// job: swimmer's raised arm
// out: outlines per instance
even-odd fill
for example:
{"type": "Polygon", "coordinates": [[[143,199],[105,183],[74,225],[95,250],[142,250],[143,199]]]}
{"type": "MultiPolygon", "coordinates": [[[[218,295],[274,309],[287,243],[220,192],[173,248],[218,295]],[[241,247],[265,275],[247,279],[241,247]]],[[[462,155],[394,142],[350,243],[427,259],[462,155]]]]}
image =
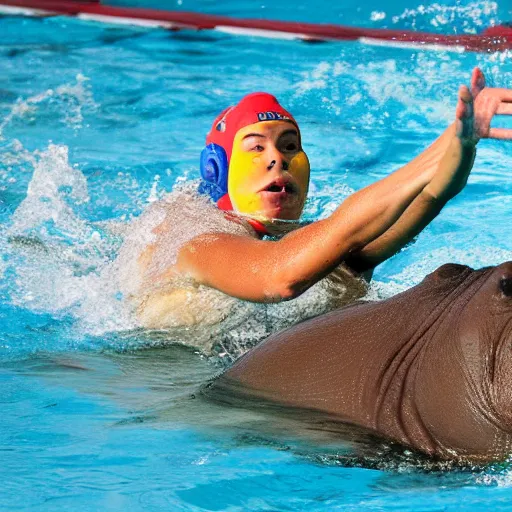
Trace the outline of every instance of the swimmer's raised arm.
{"type": "Polygon", "coordinates": [[[471,90],[464,86],[460,88],[455,121],[430,147],[415,159],[395,173],[423,174],[430,181],[412,202],[395,224],[382,235],[357,252],[351,255],[347,262],[350,267],[359,272],[371,269],[394,254],[421,232],[438,214],[446,203],[463,189],[473,165],[476,149],[476,145],[480,138],[512,139],[512,130],[489,127],[494,114],[512,114],[512,91],[507,89],[485,88],[485,78],[480,69],[474,68],[471,81],[471,90]]]}
{"type": "Polygon", "coordinates": [[[215,288],[235,297],[256,302],[275,302],[291,299],[299,295],[330,272],[345,259],[381,235],[394,224],[426,185],[425,176],[410,176],[407,172],[400,175],[391,175],[355,193],[346,199],[330,217],[301,228],[288,234],[276,242],[220,233],[210,233],[197,237],[186,244],[179,251],[176,269],[180,274],[188,275],[200,283],[215,288]]]}

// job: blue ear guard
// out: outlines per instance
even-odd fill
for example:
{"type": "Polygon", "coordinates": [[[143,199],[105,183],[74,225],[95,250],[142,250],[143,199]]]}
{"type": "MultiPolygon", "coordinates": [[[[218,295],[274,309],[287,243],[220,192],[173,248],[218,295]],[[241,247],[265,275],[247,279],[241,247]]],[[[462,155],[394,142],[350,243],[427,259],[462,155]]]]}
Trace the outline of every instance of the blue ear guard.
{"type": "Polygon", "coordinates": [[[228,169],[228,160],[226,152],[223,147],[214,143],[210,143],[202,150],[200,158],[200,171],[202,180],[199,186],[199,192],[208,195],[216,202],[227,193],[228,169]]]}

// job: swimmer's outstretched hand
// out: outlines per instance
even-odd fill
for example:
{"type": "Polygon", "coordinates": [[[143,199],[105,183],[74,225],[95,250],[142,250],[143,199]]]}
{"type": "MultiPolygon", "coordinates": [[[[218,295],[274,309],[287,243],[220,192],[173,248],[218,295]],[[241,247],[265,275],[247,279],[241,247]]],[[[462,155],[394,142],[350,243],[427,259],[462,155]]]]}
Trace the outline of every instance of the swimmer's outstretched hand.
{"type": "Polygon", "coordinates": [[[512,140],[512,129],[491,128],[490,124],[495,115],[512,115],[512,90],[503,88],[486,88],[484,73],[476,67],[472,74],[470,88],[464,86],[460,88],[454,123],[426,150],[406,165],[380,182],[383,186],[387,181],[388,189],[405,190],[402,184],[398,187],[399,180],[404,179],[410,184],[417,180],[420,186],[418,192],[398,219],[389,229],[358,251],[351,253],[346,260],[352,269],[362,272],[374,267],[394,254],[412,240],[441,210],[444,205],[464,189],[473,166],[476,153],[476,145],[481,138],[506,139],[512,140]]]}
{"type": "Polygon", "coordinates": [[[490,124],[494,115],[512,115],[512,90],[503,88],[486,88],[485,77],[482,71],[477,66],[473,71],[471,79],[470,89],[462,85],[459,90],[459,97],[456,109],[456,134],[464,144],[477,144],[481,138],[512,140],[512,129],[498,128],[491,128],[490,124]]]}

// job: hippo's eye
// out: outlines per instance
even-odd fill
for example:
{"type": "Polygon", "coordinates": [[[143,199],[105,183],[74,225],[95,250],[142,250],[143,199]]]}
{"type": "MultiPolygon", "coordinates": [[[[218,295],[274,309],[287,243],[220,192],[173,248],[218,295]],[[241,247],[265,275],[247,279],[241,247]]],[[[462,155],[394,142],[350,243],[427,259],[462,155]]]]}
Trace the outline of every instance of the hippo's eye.
{"type": "Polygon", "coordinates": [[[512,277],[503,277],[500,279],[499,286],[500,289],[506,297],[512,297],[512,277]]]}

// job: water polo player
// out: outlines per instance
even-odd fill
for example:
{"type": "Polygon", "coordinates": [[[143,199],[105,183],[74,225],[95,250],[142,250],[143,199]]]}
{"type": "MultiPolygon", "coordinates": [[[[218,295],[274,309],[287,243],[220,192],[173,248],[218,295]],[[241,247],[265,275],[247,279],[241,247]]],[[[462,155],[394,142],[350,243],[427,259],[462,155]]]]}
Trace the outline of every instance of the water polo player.
{"type": "MultiPolygon", "coordinates": [[[[302,147],[299,125],[274,97],[265,93],[249,94],[237,105],[226,110],[214,121],[201,157],[202,192],[213,200],[217,216],[197,216],[185,231],[170,206],[162,207],[146,245],[137,260],[138,271],[143,275],[138,281],[138,311],[142,326],[153,327],[200,322],[208,309],[213,310],[213,322],[219,309],[200,299],[199,289],[215,290],[223,295],[253,302],[274,303],[294,299],[317,283],[342,275],[345,304],[364,294],[360,276],[364,274],[368,277],[374,267],[394,254],[420,232],[465,185],[474,161],[476,144],[480,138],[512,139],[512,130],[489,128],[494,114],[511,114],[512,90],[486,88],[483,74],[477,67],[471,77],[471,89],[461,87],[456,109],[455,122],[425,151],[406,165],[379,181],[352,194],[328,218],[304,225],[276,239],[263,238],[268,231],[274,234],[279,220],[298,220],[307,197],[310,175],[309,161],[302,147]],[[193,302],[200,306],[192,316],[185,308],[193,302]]],[[[181,202],[180,215],[181,220],[190,206],[181,202]]]]}

